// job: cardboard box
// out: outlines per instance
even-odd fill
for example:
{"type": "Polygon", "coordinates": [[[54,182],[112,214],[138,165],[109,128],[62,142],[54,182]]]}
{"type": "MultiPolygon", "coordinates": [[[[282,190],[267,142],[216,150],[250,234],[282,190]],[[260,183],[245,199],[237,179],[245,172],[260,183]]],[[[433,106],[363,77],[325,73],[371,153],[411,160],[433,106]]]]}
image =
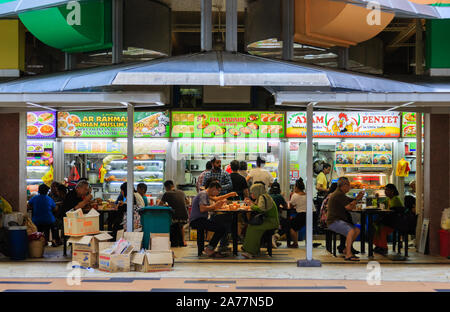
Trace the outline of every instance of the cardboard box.
{"type": "Polygon", "coordinates": [[[116,237],[116,241],[117,241],[122,238],[126,240],[131,243],[135,252],[139,252],[141,250],[142,246],[143,237],[144,233],[142,232],[126,232],[122,230],[120,230],[119,232],[118,230],[116,237]]]}
{"type": "Polygon", "coordinates": [[[72,237],[67,241],[72,244],[72,250],[80,251],[84,251],[88,252],[97,253],[99,252],[99,242],[105,242],[112,239],[112,235],[111,237],[107,232],[102,232],[102,233],[92,236],[93,235],[88,235],[80,237],[72,237]]]}
{"type": "Polygon", "coordinates": [[[170,236],[170,234],[151,233],[150,236],[150,247],[149,249],[153,251],[170,251],[171,247],[170,236]]]}
{"type": "Polygon", "coordinates": [[[82,236],[96,234],[100,233],[99,228],[99,213],[95,209],[91,209],[88,214],[84,215],[80,208],[75,211],[70,211],[66,213],[67,217],[64,218],[64,234],[67,236],[82,236]]]}
{"type": "Polygon", "coordinates": [[[134,263],[136,271],[143,272],[171,271],[173,266],[174,260],[173,251],[147,251],[144,253],[137,253],[133,254],[132,259],[132,263],[134,263]]]}
{"type": "Polygon", "coordinates": [[[100,242],[99,245],[100,252],[99,255],[99,269],[103,271],[110,272],[129,272],[131,263],[131,255],[133,250],[133,246],[129,246],[124,253],[120,254],[112,254],[108,252],[108,248],[111,248],[114,244],[114,242],[100,242]]]}
{"type": "Polygon", "coordinates": [[[81,266],[85,267],[89,267],[93,268],[97,266],[98,262],[98,253],[89,252],[83,251],[79,251],[73,250],[72,255],[72,262],[78,262],[81,266]]]}

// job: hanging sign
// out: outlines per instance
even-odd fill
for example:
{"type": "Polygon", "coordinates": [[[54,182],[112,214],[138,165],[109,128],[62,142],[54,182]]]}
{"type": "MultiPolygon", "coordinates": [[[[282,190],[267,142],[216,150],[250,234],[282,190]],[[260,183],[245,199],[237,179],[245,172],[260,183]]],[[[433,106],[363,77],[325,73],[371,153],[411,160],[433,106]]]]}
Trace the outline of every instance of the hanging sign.
{"type": "Polygon", "coordinates": [[[56,137],[56,112],[52,111],[44,111],[40,112],[27,112],[27,139],[47,139],[56,137]]]}
{"type": "Polygon", "coordinates": [[[172,128],[171,137],[208,138],[276,138],[284,137],[284,119],[285,117],[283,112],[172,112],[172,128]]]}
{"type": "MultiPolygon", "coordinates": [[[[59,137],[108,138],[127,137],[127,112],[58,112],[58,135],[59,137]]],[[[169,117],[167,112],[135,112],[134,117],[135,121],[134,125],[135,137],[168,137],[169,133],[169,117]]]]}
{"type": "MultiPolygon", "coordinates": [[[[313,115],[313,136],[317,138],[329,138],[352,137],[356,138],[371,137],[395,138],[400,136],[400,114],[397,112],[315,112],[313,115]]],[[[306,137],[306,112],[287,112],[287,121],[286,136],[292,138],[306,137]]]]}

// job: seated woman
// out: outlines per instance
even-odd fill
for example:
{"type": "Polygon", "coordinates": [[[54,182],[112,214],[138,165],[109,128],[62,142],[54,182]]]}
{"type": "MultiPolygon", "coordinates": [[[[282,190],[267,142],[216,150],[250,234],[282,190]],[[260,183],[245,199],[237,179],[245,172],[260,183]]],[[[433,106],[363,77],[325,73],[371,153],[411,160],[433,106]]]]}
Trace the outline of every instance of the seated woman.
{"type": "Polygon", "coordinates": [[[276,248],[282,244],[278,242],[281,236],[286,235],[287,239],[288,245],[290,245],[290,224],[288,218],[288,205],[285,200],[281,193],[280,185],[278,182],[274,182],[271,187],[269,191],[270,195],[274,201],[278,209],[279,215],[280,226],[277,232],[273,235],[272,240],[272,248],[276,248]]]}
{"type": "Polygon", "coordinates": [[[261,213],[265,215],[263,223],[259,225],[253,225],[249,224],[246,233],[245,239],[242,248],[242,255],[246,258],[251,258],[259,254],[260,250],[261,239],[265,231],[270,230],[274,230],[279,227],[278,210],[275,203],[267,192],[265,186],[259,183],[255,183],[250,189],[251,197],[257,202],[253,202],[249,197],[245,200],[247,204],[251,205],[252,210],[261,213]]]}
{"type": "Polygon", "coordinates": [[[305,186],[302,178],[300,178],[295,182],[294,192],[289,202],[289,208],[296,211],[295,217],[290,217],[290,233],[293,244],[286,246],[289,248],[298,248],[298,233],[306,224],[306,217],[307,203],[306,199],[305,186]]]}
{"type": "Polygon", "coordinates": [[[404,206],[399,196],[399,193],[395,185],[391,184],[387,184],[385,187],[385,193],[388,199],[387,204],[387,209],[395,212],[382,218],[376,225],[376,232],[374,236],[374,246],[375,244],[374,252],[383,255],[387,255],[388,252],[387,237],[390,234],[396,229],[403,231],[408,229],[409,225],[403,223],[408,222],[408,218],[403,218],[410,213],[404,206]]]}

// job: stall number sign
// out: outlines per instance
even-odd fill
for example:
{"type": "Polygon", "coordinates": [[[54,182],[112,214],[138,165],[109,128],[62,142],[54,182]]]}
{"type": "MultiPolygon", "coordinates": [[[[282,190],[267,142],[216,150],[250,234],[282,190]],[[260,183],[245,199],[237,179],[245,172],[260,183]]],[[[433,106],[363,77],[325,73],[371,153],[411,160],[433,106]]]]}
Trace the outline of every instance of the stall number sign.
{"type": "Polygon", "coordinates": [[[172,112],[172,127],[171,136],[176,138],[180,137],[199,138],[277,138],[284,137],[284,124],[285,116],[283,112],[211,112],[172,112]]]}
{"type": "MultiPolygon", "coordinates": [[[[317,138],[327,138],[352,137],[356,138],[373,137],[382,137],[395,138],[400,137],[400,114],[397,112],[317,112],[313,114],[313,136],[317,138]]],[[[306,112],[287,112],[287,126],[286,133],[287,137],[293,138],[306,137],[306,112]]]]}
{"type": "Polygon", "coordinates": [[[363,143],[336,143],[336,167],[392,167],[392,143],[381,143],[377,144],[363,143]]]}
{"type": "MultiPolygon", "coordinates": [[[[127,137],[127,112],[58,112],[58,137],[65,137],[100,138],[98,137],[108,138],[127,137]]],[[[168,112],[135,112],[134,117],[134,133],[135,137],[169,137],[169,117],[168,112]]]]}

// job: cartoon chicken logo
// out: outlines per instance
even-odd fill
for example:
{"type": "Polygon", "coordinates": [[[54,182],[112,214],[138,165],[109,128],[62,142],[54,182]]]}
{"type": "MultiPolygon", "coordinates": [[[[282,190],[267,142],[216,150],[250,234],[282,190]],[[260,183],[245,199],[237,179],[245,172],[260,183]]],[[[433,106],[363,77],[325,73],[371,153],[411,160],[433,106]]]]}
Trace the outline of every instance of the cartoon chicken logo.
{"type": "Polygon", "coordinates": [[[337,133],[352,132],[353,132],[353,122],[350,121],[346,113],[340,113],[338,117],[339,117],[339,120],[335,121],[334,122],[333,127],[332,125],[333,132],[337,133]]]}

